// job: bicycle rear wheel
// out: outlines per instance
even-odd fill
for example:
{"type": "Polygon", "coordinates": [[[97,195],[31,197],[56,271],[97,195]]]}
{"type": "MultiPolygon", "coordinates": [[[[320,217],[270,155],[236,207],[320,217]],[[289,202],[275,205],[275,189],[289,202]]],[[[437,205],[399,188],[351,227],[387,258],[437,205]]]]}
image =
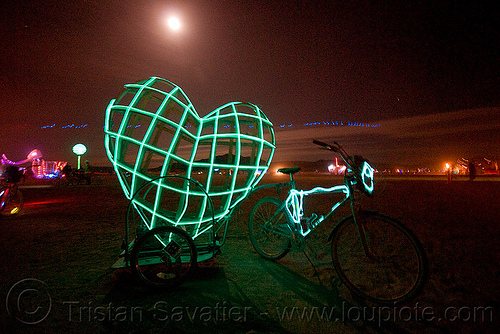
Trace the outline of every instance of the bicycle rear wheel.
{"type": "Polygon", "coordinates": [[[21,211],[23,207],[24,201],[22,193],[18,190],[17,185],[11,188],[7,187],[0,188],[0,205],[2,206],[0,209],[0,214],[4,216],[9,216],[17,214],[21,211]]]}
{"type": "Polygon", "coordinates": [[[156,288],[172,288],[177,287],[187,280],[192,273],[197,263],[197,252],[192,238],[184,231],[178,228],[171,226],[161,226],[148,231],[136,241],[132,250],[130,264],[138,276],[146,285],[156,288]]]}
{"type": "Polygon", "coordinates": [[[371,212],[362,212],[356,216],[357,225],[352,216],[343,219],[334,229],[332,233],[332,256],[333,264],[338,275],[349,290],[355,294],[371,301],[389,304],[409,299],[415,296],[423,286],[427,272],[427,263],[425,253],[421,244],[414,234],[397,220],[383,215],[371,212]],[[365,240],[366,249],[361,240],[365,240]],[[364,237],[360,238],[360,232],[364,237]]]}
{"type": "Polygon", "coordinates": [[[283,257],[290,251],[291,245],[290,239],[285,235],[291,232],[288,226],[288,214],[285,209],[282,201],[274,197],[265,197],[258,201],[251,211],[248,224],[251,243],[256,251],[263,257],[269,260],[277,260],[283,257]]]}

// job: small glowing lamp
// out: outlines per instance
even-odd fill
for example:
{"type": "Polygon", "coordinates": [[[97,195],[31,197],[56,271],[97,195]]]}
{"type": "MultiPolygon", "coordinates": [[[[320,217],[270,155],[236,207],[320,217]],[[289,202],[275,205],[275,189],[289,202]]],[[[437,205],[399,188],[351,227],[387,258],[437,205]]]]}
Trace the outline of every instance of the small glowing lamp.
{"type": "Polygon", "coordinates": [[[374,176],[374,168],[371,166],[365,161],[363,165],[363,168],[361,173],[361,177],[366,191],[370,194],[373,192],[374,186],[373,178],[374,176]]]}
{"type": "Polygon", "coordinates": [[[73,146],[73,151],[78,157],[78,167],[76,168],[80,169],[81,167],[81,155],[83,155],[87,150],[86,146],[82,144],[75,144],[77,145],[73,146]]]}

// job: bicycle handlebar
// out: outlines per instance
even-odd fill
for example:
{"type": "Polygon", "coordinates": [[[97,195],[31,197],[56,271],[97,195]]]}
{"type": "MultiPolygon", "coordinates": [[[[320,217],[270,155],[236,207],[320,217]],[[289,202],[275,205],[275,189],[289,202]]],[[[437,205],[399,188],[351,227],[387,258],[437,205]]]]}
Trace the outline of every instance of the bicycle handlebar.
{"type": "Polygon", "coordinates": [[[339,147],[338,143],[334,142],[334,145],[330,145],[323,142],[317,140],[313,140],[313,143],[323,147],[329,150],[333,150],[331,151],[337,152],[339,151],[339,147]]]}
{"type": "Polygon", "coordinates": [[[373,176],[374,174],[374,168],[362,157],[357,155],[353,157],[348,155],[341,145],[336,142],[332,145],[319,141],[313,139],[313,143],[335,152],[339,154],[349,168],[345,172],[346,181],[349,176],[349,181],[351,185],[355,185],[357,189],[369,195],[372,195],[374,184],[373,176]]]}
{"type": "Polygon", "coordinates": [[[354,160],[353,162],[353,160],[342,147],[341,145],[336,142],[330,145],[323,142],[317,140],[313,140],[313,143],[317,145],[321,146],[329,150],[340,154],[341,157],[346,163],[349,167],[353,167],[354,160]]]}

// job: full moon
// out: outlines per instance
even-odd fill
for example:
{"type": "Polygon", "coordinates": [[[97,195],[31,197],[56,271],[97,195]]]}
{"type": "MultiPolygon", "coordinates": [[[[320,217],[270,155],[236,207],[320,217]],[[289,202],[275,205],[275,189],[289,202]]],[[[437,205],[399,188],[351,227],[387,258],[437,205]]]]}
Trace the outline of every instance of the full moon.
{"type": "Polygon", "coordinates": [[[178,18],[174,17],[170,17],[168,20],[168,25],[171,29],[176,31],[180,29],[181,25],[181,24],[178,18]]]}

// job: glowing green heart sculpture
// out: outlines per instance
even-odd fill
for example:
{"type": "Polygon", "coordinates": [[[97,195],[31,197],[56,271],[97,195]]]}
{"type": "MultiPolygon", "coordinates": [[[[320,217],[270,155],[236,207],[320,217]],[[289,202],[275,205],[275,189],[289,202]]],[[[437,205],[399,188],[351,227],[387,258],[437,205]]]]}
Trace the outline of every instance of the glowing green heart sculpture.
{"type": "Polygon", "coordinates": [[[271,162],[275,147],[275,139],[272,124],[257,106],[249,103],[233,102],[225,104],[204,117],[199,117],[192,104],[180,87],[164,79],[154,77],[137,83],[125,85],[125,89],[119,97],[111,101],[106,111],[105,130],[105,140],[107,155],[113,164],[124,192],[149,228],[163,224],[181,225],[194,238],[211,228],[210,223],[212,216],[206,194],[200,187],[193,186],[192,179],[199,181],[214,203],[216,221],[226,215],[230,209],[240,202],[265,174],[271,162]],[[179,178],[157,178],[173,174],[182,176],[179,178]],[[149,185],[141,196],[133,195],[141,192],[145,184],[149,185]]]}

